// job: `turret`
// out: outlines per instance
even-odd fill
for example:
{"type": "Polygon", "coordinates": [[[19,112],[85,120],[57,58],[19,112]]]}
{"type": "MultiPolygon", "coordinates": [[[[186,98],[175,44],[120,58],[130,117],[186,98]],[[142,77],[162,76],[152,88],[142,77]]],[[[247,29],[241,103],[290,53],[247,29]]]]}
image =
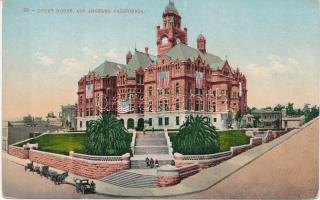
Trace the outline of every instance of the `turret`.
{"type": "Polygon", "coordinates": [[[205,53],[206,53],[206,41],[205,37],[201,34],[200,34],[197,39],[197,48],[200,52],[205,53]]]}

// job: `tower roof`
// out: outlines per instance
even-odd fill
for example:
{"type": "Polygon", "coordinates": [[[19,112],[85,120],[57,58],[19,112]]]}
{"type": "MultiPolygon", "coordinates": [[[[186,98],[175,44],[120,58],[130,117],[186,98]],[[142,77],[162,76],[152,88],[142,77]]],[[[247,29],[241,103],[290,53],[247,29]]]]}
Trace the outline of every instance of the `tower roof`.
{"type": "Polygon", "coordinates": [[[197,38],[197,40],[205,40],[205,38],[201,32],[197,38]]]}
{"type": "Polygon", "coordinates": [[[169,4],[167,5],[165,9],[164,14],[171,13],[178,15],[179,15],[179,13],[174,4],[171,0],[169,0],[169,4]]]}

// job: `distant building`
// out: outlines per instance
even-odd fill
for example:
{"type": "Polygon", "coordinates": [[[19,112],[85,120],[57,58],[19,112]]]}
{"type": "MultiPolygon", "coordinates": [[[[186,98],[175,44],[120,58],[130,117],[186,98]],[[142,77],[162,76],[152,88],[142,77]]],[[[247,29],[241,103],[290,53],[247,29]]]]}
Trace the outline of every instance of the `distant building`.
{"type": "Polygon", "coordinates": [[[2,124],[2,150],[7,151],[8,147],[8,121],[3,121],[2,124]]]}
{"type": "Polygon", "coordinates": [[[254,116],[250,114],[246,114],[248,115],[245,115],[242,117],[240,126],[243,127],[253,127],[254,116]]]}
{"type": "Polygon", "coordinates": [[[254,110],[252,113],[254,120],[258,119],[257,122],[257,127],[260,128],[264,128],[277,129],[281,128],[282,118],[282,113],[281,111],[263,110],[254,110]]]}
{"type": "MultiPolygon", "coordinates": [[[[42,122],[38,124],[34,123],[33,125],[29,125],[25,123],[22,121],[11,121],[7,122],[7,127],[6,129],[4,124],[3,129],[4,132],[7,128],[7,146],[18,142],[24,140],[40,135],[40,134],[48,131],[51,132],[58,130],[59,127],[50,125],[46,122],[44,121],[40,121],[42,122]]],[[[3,137],[3,143],[5,143],[4,139],[3,137]]],[[[2,134],[5,135],[5,133],[2,134]]],[[[4,146],[3,149],[4,151],[4,146]]]]}
{"type": "Polygon", "coordinates": [[[297,116],[287,117],[283,117],[282,120],[282,128],[298,128],[302,126],[305,122],[305,118],[302,114],[302,116],[297,116]]]}
{"type": "Polygon", "coordinates": [[[76,130],[77,127],[76,122],[76,105],[69,105],[63,106],[62,104],[61,109],[61,115],[62,127],[71,130],[76,130]]]}
{"type": "Polygon", "coordinates": [[[58,127],[62,127],[62,120],[59,118],[47,118],[47,123],[48,121],[49,125],[58,127]]]}

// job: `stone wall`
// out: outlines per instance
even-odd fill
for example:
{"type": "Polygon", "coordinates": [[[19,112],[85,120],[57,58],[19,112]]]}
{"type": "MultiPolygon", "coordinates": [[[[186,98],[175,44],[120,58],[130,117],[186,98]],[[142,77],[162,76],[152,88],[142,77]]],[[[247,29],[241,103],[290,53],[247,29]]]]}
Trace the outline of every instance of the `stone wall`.
{"type": "Polygon", "coordinates": [[[178,184],[183,179],[193,175],[199,172],[200,168],[198,164],[191,164],[180,168],[174,167],[176,166],[166,165],[161,167],[157,169],[157,183],[158,187],[166,187],[178,184]]]}
{"type": "Polygon", "coordinates": [[[30,160],[40,164],[45,165],[65,171],[90,178],[99,179],[106,176],[121,170],[129,169],[130,161],[130,155],[126,154],[122,156],[118,156],[122,159],[121,160],[115,161],[111,161],[102,156],[101,160],[97,160],[96,156],[91,156],[94,158],[90,160],[90,155],[86,155],[82,154],[86,158],[82,158],[76,157],[80,155],[74,155],[68,156],[35,150],[30,150],[29,157],[30,160]]]}
{"type": "Polygon", "coordinates": [[[198,163],[200,167],[200,168],[204,169],[210,167],[215,166],[221,163],[226,160],[227,160],[239,154],[257,146],[262,144],[262,138],[250,138],[250,142],[249,144],[233,147],[231,147],[230,151],[228,151],[220,153],[203,155],[184,155],[177,153],[174,154],[175,162],[176,167],[181,167],[189,165],[194,163],[198,163]]]}
{"type": "Polygon", "coordinates": [[[12,155],[13,156],[23,159],[28,159],[29,157],[29,150],[27,149],[21,148],[23,147],[18,147],[10,145],[8,150],[8,154],[12,155]]]}

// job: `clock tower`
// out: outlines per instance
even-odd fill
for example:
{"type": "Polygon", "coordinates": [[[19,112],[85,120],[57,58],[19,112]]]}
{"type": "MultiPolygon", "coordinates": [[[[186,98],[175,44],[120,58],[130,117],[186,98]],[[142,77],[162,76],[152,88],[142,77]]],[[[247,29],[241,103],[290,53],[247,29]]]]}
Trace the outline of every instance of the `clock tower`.
{"type": "Polygon", "coordinates": [[[162,16],[163,20],[163,27],[157,26],[157,48],[158,56],[162,55],[175,46],[176,44],[181,43],[187,44],[187,28],[181,28],[181,17],[178,12],[174,5],[174,3],[170,0],[164,11],[162,16]]]}

